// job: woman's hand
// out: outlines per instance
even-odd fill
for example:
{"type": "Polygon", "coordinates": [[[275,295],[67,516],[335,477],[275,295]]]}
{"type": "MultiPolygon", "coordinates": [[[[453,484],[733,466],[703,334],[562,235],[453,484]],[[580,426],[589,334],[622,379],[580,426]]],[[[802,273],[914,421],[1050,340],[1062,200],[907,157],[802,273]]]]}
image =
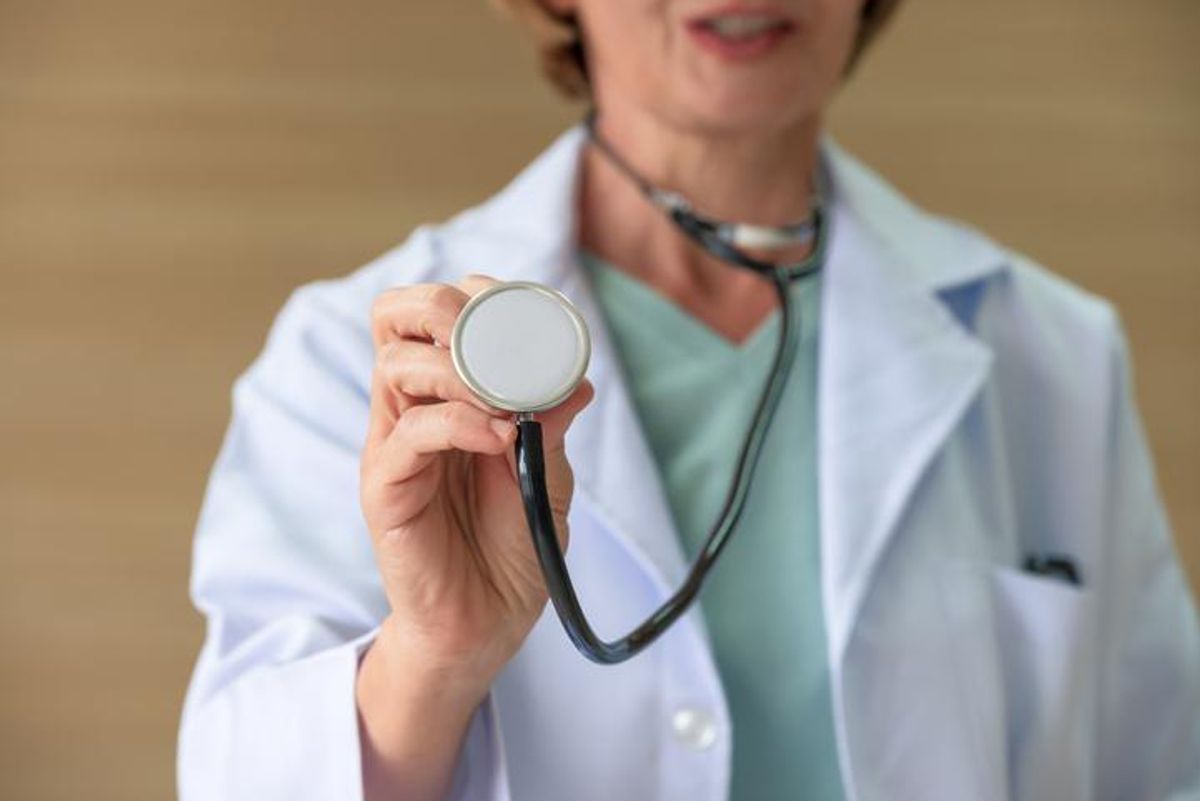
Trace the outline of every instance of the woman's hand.
{"type": "MultiPolygon", "coordinates": [[[[358,699],[365,732],[364,765],[383,779],[408,783],[414,797],[439,784],[437,777],[404,776],[403,764],[425,771],[456,753],[462,726],[497,674],[517,650],[540,615],[548,597],[527,526],[511,453],[516,431],[509,414],[493,409],[474,396],[454,371],[448,346],[455,321],[470,296],[495,283],[493,279],[472,275],[457,286],[442,284],[415,285],[387,291],[374,303],[372,326],[377,357],[372,386],[370,427],[361,462],[361,501],[391,611],[359,670],[358,699]]],[[[561,543],[566,548],[567,514],[573,490],[572,472],[564,454],[563,439],[568,425],[594,394],[586,379],[562,405],[539,415],[546,449],[547,486],[561,543]]]]}

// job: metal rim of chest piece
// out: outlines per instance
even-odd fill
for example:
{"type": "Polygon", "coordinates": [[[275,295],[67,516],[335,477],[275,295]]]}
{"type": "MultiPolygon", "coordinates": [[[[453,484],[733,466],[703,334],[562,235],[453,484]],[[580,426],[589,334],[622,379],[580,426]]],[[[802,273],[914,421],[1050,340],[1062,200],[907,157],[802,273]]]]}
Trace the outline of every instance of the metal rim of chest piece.
{"type": "MultiPolygon", "coordinates": [[[[567,399],[583,379],[590,360],[591,344],[589,332],[585,320],[569,299],[559,291],[540,283],[519,280],[498,283],[474,295],[462,309],[452,330],[450,345],[452,362],[459,377],[476,396],[493,407],[522,415],[552,409],[567,399]],[[473,322],[478,319],[478,312],[504,293],[515,291],[534,293],[537,299],[549,300],[562,312],[568,324],[555,331],[546,331],[546,335],[560,337],[565,330],[574,333],[574,352],[566,365],[559,363],[555,372],[541,382],[552,387],[535,399],[516,397],[497,388],[478,375],[481,365],[476,364],[473,371],[469,345],[465,342],[473,322]]],[[[516,355],[538,355],[517,353],[531,345],[546,344],[528,336],[529,331],[519,332],[518,320],[511,318],[504,321],[488,321],[492,334],[514,340],[523,333],[523,339],[506,343],[515,350],[505,355],[516,369],[536,369],[546,366],[546,360],[515,364],[510,361],[516,355]],[[497,322],[513,323],[498,329],[497,322]]],[[[503,340],[492,343],[498,346],[503,340]]]]}

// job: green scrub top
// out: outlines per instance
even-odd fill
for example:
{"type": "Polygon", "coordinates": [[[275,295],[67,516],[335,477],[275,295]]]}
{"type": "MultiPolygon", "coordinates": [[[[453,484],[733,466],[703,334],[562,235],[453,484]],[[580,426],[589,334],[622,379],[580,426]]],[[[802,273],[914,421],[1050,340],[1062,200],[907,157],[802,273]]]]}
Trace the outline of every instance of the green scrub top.
{"type": "MultiPolygon", "coordinates": [[[[789,379],[762,451],[740,522],[702,588],[700,604],[729,706],[734,732],[730,801],[841,801],[843,794],[836,751],[821,595],[816,460],[816,387],[821,273],[792,282],[792,297],[800,316],[800,342],[789,379]]],[[[695,559],[728,491],[736,460],[774,354],[780,320],[777,310],[742,344],[733,343],[636,278],[586,251],[579,256],[611,330],[627,384],[658,467],[686,555],[695,559]]]]}

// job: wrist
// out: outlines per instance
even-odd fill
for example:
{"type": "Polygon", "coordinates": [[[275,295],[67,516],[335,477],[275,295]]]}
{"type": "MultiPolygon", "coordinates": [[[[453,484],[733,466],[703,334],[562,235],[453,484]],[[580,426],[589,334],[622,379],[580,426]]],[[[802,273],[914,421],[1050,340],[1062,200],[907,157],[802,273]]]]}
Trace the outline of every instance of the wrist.
{"type": "Polygon", "coordinates": [[[420,645],[399,637],[395,627],[385,622],[359,664],[355,687],[355,698],[358,711],[364,794],[365,799],[394,798],[433,799],[444,798],[472,716],[487,692],[489,686],[446,667],[430,663],[422,657],[420,645]]]}
{"type": "Polygon", "coordinates": [[[363,656],[359,671],[360,695],[364,684],[375,696],[386,697],[391,709],[411,709],[416,714],[435,711],[441,715],[454,714],[469,715],[485,697],[491,684],[491,676],[481,676],[470,666],[440,659],[402,631],[393,618],[389,617],[381,625],[375,640],[363,656]]]}

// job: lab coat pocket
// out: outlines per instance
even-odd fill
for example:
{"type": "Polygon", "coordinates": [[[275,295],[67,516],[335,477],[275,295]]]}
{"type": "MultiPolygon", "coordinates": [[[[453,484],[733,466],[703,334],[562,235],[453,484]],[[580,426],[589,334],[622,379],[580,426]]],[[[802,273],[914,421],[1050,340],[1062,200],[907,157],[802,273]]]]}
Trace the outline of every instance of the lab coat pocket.
{"type": "Polygon", "coordinates": [[[1093,695],[1088,667],[1093,661],[1094,602],[1091,590],[1058,579],[1038,575],[1005,566],[996,566],[991,574],[996,632],[1006,699],[1010,785],[1016,799],[1084,799],[1092,797],[1090,743],[1093,695]]]}

